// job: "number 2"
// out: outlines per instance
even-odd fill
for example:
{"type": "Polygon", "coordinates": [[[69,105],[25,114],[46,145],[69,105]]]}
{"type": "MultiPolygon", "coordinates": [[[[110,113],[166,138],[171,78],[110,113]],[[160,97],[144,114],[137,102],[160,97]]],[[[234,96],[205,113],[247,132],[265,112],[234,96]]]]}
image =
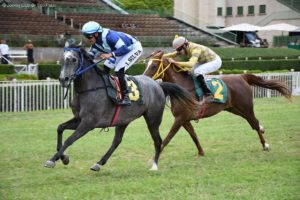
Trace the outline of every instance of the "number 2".
{"type": "Polygon", "coordinates": [[[223,87],[220,82],[216,81],[212,81],[212,84],[214,87],[217,86],[217,89],[214,95],[214,98],[221,100],[223,100],[224,97],[221,93],[223,89],[223,87]]]}

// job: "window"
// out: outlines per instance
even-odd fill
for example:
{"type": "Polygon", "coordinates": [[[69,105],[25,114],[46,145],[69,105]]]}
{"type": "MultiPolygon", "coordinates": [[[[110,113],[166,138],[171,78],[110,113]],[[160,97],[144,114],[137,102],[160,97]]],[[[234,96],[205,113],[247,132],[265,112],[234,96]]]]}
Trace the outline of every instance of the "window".
{"type": "Polygon", "coordinates": [[[266,5],[259,5],[259,14],[266,14],[266,5]]]}
{"type": "Polygon", "coordinates": [[[222,16],[223,15],[222,11],[222,7],[218,7],[217,10],[217,16],[222,16]]]}
{"type": "Polygon", "coordinates": [[[227,7],[226,10],[226,16],[232,16],[232,7],[227,7]]]}
{"type": "Polygon", "coordinates": [[[242,16],[243,14],[243,7],[242,6],[238,6],[237,9],[237,14],[238,16],[242,16]]]}
{"type": "Polygon", "coordinates": [[[254,15],[254,6],[248,6],[248,15],[254,15]]]}

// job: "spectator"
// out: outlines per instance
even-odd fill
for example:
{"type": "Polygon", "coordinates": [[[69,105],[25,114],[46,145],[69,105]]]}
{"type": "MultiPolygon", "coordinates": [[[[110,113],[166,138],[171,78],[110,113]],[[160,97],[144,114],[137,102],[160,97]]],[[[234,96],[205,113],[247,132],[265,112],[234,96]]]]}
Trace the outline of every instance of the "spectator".
{"type": "Polygon", "coordinates": [[[76,41],[68,31],[66,32],[65,32],[64,36],[65,42],[68,42],[70,46],[73,45],[75,45],[76,41]]]}
{"type": "Polygon", "coordinates": [[[33,48],[34,48],[31,40],[27,40],[29,41],[24,45],[23,49],[24,47],[27,51],[27,60],[28,64],[33,63],[34,63],[33,52],[33,48]]]}
{"type": "Polygon", "coordinates": [[[262,46],[260,47],[267,48],[269,47],[269,43],[268,43],[267,39],[263,39],[262,46]]]}
{"type": "Polygon", "coordinates": [[[7,45],[5,40],[1,40],[0,48],[1,64],[8,64],[9,55],[8,54],[9,49],[8,45],[7,45]]]}

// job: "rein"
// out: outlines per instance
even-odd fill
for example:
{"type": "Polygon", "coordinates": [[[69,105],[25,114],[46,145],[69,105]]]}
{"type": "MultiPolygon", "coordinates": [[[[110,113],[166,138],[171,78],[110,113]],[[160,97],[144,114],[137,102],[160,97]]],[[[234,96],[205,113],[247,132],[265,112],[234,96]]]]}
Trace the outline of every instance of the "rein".
{"type": "MultiPolygon", "coordinates": [[[[163,64],[163,59],[161,58],[162,59],[155,58],[151,58],[148,60],[155,61],[160,61],[159,67],[158,68],[156,72],[156,73],[151,77],[155,80],[159,78],[160,76],[162,80],[163,79],[165,74],[165,71],[171,67],[171,63],[169,63],[165,68],[163,64]]],[[[183,67],[177,65],[175,66],[179,68],[179,70],[177,70],[174,66],[173,64],[173,68],[175,72],[187,71],[187,69],[183,67]]]]}

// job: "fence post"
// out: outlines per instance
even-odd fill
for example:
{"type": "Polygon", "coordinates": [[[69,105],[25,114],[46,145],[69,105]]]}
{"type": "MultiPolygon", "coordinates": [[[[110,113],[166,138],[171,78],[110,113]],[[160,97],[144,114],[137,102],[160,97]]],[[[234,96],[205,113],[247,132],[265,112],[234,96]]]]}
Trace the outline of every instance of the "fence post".
{"type": "Polygon", "coordinates": [[[13,101],[14,107],[13,111],[15,112],[19,111],[16,109],[18,108],[17,103],[18,105],[17,98],[17,80],[15,79],[13,79],[13,84],[14,92],[13,101]]]}
{"type": "Polygon", "coordinates": [[[51,108],[51,101],[52,97],[51,88],[51,80],[48,76],[46,80],[47,81],[46,86],[47,84],[47,100],[46,104],[47,110],[50,110],[51,108]]]}
{"type": "Polygon", "coordinates": [[[21,84],[21,96],[20,94],[21,102],[21,109],[20,107],[21,112],[24,112],[24,100],[27,100],[25,99],[24,90],[24,81],[22,81],[21,84]]]}

